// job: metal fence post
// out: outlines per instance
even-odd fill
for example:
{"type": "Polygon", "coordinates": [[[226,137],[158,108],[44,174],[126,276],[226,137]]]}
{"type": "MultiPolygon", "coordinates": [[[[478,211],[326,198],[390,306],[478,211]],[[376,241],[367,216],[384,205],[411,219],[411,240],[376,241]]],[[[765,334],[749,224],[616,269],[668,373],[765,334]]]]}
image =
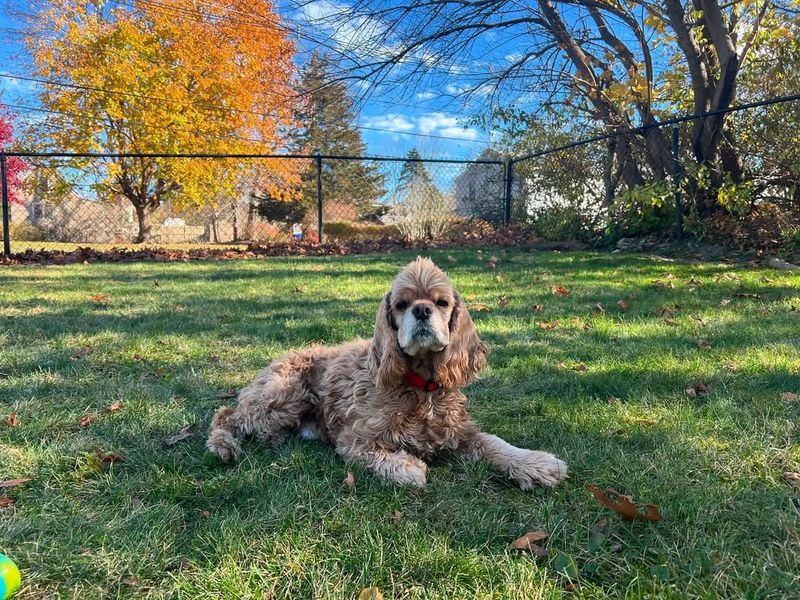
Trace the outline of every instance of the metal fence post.
{"type": "Polygon", "coordinates": [[[7,175],[7,157],[5,153],[0,153],[0,174],[2,202],[2,220],[3,242],[3,255],[8,258],[11,254],[10,247],[10,214],[9,197],[7,175]]]}
{"type": "Polygon", "coordinates": [[[315,149],[313,153],[314,155],[316,166],[317,201],[317,214],[318,236],[318,243],[322,243],[323,237],[323,202],[322,179],[322,157],[319,149],[315,149]]]}
{"type": "Polygon", "coordinates": [[[511,223],[511,210],[513,181],[513,163],[510,157],[506,157],[504,164],[504,178],[505,182],[504,201],[504,224],[507,225],[511,223]]]}
{"type": "Polygon", "coordinates": [[[676,238],[679,243],[683,240],[683,223],[682,210],[681,187],[681,170],[679,138],[679,125],[675,123],[672,127],[673,180],[675,209],[676,229],[676,238]]]}

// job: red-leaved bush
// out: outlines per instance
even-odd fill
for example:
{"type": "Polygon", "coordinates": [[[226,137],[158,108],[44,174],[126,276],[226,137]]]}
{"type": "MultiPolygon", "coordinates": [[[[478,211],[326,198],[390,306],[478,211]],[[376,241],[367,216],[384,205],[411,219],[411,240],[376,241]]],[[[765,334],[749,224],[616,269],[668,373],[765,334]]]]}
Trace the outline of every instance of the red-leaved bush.
{"type": "MultiPolygon", "coordinates": [[[[22,200],[18,193],[18,191],[21,185],[20,178],[21,173],[27,169],[27,165],[18,157],[7,157],[7,179],[9,198],[9,202],[13,204],[21,204],[22,200]]],[[[7,150],[13,141],[13,127],[7,112],[0,104],[0,150],[7,150]]]]}

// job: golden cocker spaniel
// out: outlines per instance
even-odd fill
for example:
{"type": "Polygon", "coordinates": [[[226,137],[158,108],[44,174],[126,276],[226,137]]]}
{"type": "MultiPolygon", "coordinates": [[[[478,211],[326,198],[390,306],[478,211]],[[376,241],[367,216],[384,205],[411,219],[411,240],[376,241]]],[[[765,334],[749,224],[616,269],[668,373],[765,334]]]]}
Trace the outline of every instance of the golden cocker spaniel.
{"type": "Polygon", "coordinates": [[[313,347],[288,354],[274,361],[240,392],[237,407],[223,407],[214,414],[206,446],[224,461],[238,460],[242,440],[251,434],[272,445],[280,442],[287,433],[294,431],[332,443],[343,458],[361,463],[381,478],[401,484],[424,486],[427,468],[424,458],[444,449],[455,450],[471,460],[484,459],[528,490],[536,485],[553,486],[567,478],[567,465],[550,453],[517,448],[498,437],[480,431],[467,412],[466,398],[460,390],[469,384],[486,364],[487,346],[479,339],[465,304],[445,274],[428,259],[418,258],[399,272],[378,311],[373,339],[358,340],[335,347],[313,347]]]}

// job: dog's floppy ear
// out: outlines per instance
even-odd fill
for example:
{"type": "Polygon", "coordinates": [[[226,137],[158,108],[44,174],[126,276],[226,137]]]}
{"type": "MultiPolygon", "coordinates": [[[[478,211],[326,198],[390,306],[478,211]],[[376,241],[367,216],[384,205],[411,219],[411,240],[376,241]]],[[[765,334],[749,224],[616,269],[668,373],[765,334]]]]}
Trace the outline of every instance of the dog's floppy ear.
{"type": "Polygon", "coordinates": [[[397,388],[400,384],[406,368],[405,360],[398,345],[397,336],[397,328],[391,308],[391,291],[385,295],[379,308],[376,319],[375,331],[368,360],[368,366],[371,378],[377,388],[387,390],[397,388]]]}
{"type": "Polygon", "coordinates": [[[479,339],[468,311],[458,292],[454,291],[454,304],[449,323],[450,333],[450,343],[442,352],[434,366],[435,374],[434,378],[443,388],[460,388],[472,382],[479,371],[486,366],[488,350],[488,346],[479,339]]]}

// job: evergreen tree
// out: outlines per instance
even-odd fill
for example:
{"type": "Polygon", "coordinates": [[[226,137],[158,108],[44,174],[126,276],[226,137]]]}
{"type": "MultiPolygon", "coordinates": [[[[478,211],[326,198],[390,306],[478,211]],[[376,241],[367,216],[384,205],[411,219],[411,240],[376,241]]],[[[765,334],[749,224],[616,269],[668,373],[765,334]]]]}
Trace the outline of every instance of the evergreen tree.
{"type": "MultiPolygon", "coordinates": [[[[330,60],[315,51],[308,64],[302,69],[298,90],[303,102],[296,115],[300,127],[293,135],[293,146],[298,153],[309,153],[318,148],[324,154],[359,156],[364,155],[366,148],[359,130],[352,125],[355,117],[353,102],[344,83],[332,81],[330,60]]],[[[355,160],[324,160],[322,173],[324,202],[334,201],[356,206],[362,215],[370,213],[383,192],[384,177],[374,164],[355,160]]],[[[312,162],[302,175],[301,193],[304,203],[310,206],[316,203],[316,165],[312,162]]]]}
{"type": "Polygon", "coordinates": [[[407,160],[403,165],[398,181],[398,191],[402,193],[408,190],[413,186],[425,188],[430,186],[433,187],[433,183],[429,173],[425,165],[421,160],[421,156],[416,148],[412,148],[406,155],[407,160]]]}

